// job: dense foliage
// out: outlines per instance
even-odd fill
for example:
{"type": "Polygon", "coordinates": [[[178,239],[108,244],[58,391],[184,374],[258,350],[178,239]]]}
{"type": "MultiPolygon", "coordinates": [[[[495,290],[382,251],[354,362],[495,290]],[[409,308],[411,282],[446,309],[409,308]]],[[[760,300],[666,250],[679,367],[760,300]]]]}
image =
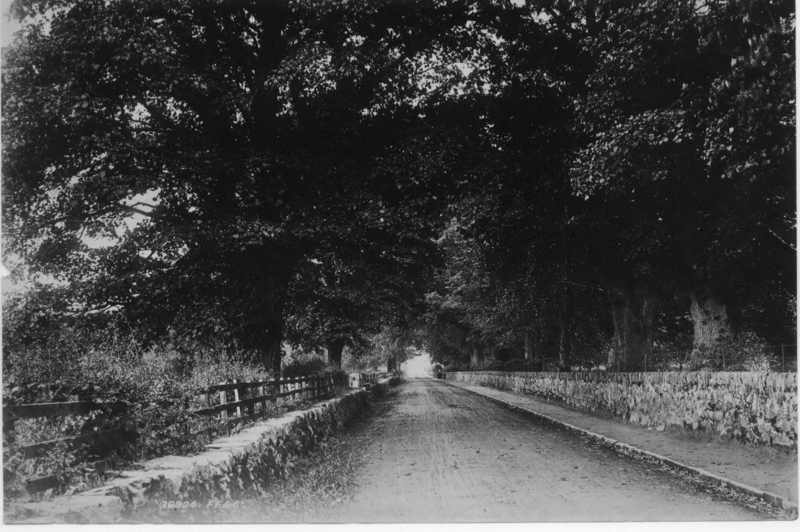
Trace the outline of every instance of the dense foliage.
{"type": "Polygon", "coordinates": [[[499,368],[508,360],[523,358],[553,368],[605,366],[608,370],[676,369],[688,366],[719,369],[764,367],[781,349],[765,349],[765,344],[795,343],[796,259],[794,4],[790,2],[529,2],[542,42],[521,33],[512,37],[504,25],[492,29],[507,42],[497,44],[507,69],[488,69],[496,93],[486,100],[484,134],[495,143],[493,168],[481,179],[485,186],[452,205],[453,216],[440,241],[445,262],[429,300],[428,330],[436,357],[462,366],[499,368]]]}
{"type": "MultiPolygon", "coordinates": [[[[767,344],[796,343],[795,11],[789,0],[744,0],[596,2],[423,0],[417,2],[185,1],[14,0],[11,11],[22,27],[3,60],[3,259],[26,273],[26,295],[5,303],[4,358],[25,365],[25,350],[34,344],[61,363],[30,371],[47,380],[60,378],[55,366],[76,369],[85,352],[102,352],[105,328],[144,351],[185,353],[198,348],[233,354],[279,373],[286,342],[308,350],[325,349],[332,368],[376,366],[371,356],[392,367],[423,345],[440,363],[560,369],[601,366],[618,371],[691,366],[728,368],[724,353],[760,351],[767,344]]],[[[317,369],[293,363],[290,372],[317,369]]]]}
{"type": "MultiPolygon", "coordinates": [[[[13,442],[4,440],[4,495],[13,497],[26,495],[26,482],[55,475],[59,483],[49,491],[58,494],[81,490],[100,482],[101,474],[93,464],[100,457],[91,446],[71,447],[62,442],[52,449],[27,457],[24,447],[34,444],[99,431],[113,430],[122,435],[113,441],[110,454],[103,454],[103,459],[115,470],[133,467],[152,457],[168,455],[188,455],[203,451],[212,434],[226,434],[230,428],[223,425],[217,416],[197,416],[194,412],[207,406],[200,397],[207,387],[224,382],[250,382],[268,380],[271,376],[256,362],[243,360],[240,352],[227,352],[221,345],[212,348],[197,346],[191,353],[159,348],[144,352],[111,323],[93,336],[67,331],[47,345],[32,344],[12,351],[3,361],[4,385],[3,405],[47,403],[78,399],[97,403],[102,406],[89,414],[15,420],[13,442]],[[121,402],[127,406],[122,410],[115,410],[109,406],[121,402]]],[[[323,360],[312,360],[287,365],[286,376],[332,376],[339,385],[346,380],[341,372],[327,371],[323,360]]],[[[268,403],[262,417],[278,417],[288,409],[302,407],[306,400],[298,398],[290,398],[268,403]]]]}

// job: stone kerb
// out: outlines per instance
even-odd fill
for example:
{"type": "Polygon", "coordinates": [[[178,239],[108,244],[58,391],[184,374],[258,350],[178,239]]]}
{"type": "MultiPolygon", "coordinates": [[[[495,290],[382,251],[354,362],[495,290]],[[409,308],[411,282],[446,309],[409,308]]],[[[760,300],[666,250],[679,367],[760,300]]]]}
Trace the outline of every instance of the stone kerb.
{"type": "Polygon", "coordinates": [[[244,429],[235,435],[217,440],[206,446],[208,450],[196,456],[166,456],[145,462],[143,471],[124,471],[121,477],[108,482],[103,486],[68,497],[61,497],[51,501],[22,504],[31,517],[22,522],[30,523],[92,522],[97,523],[119,522],[146,505],[163,501],[194,503],[203,507],[211,501],[229,501],[243,495],[262,492],[273,480],[285,477],[291,470],[291,458],[311,448],[317,440],[347,424],[370,402],[370,394],[365,390],[356,390],[343,396],[318,403],[308,410],[289,413],[280,418],[268,420],[244,429]]]}
{"type": "Polygon", "coordinates": [[[665,372],[661,373],[541,372],[516,372],[476,371],[447,373],[447,379],[540,397],[586,411],[600,411],[613,414],[627,421],[660,430],[677,427],[701,431],[711,435],[731,437],[758,444],[797,447],[797,428],[798,402],[796,373],[748,372],[665,372]]]}

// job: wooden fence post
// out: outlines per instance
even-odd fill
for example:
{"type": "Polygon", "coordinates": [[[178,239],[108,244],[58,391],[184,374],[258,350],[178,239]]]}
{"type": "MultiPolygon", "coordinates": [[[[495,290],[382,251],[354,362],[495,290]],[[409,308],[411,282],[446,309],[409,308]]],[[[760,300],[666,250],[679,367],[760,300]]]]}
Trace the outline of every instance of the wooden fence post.
{"type": "MultiPolygon", "coordinates": [[[[204,390],[204,393],[201,393],[199,397],[200,403],[202,408],[211,408],[211,402],[208,390],[204,390]]],[[[192,422],[192,429],[190,430],[195,430],[199,426],[205,428],[209,427],[208,426],[207,422],[197,420],[197,421],[192,422]]]]}
{"type": "Polygon", "coordinates": [[[782,364],[782,372],[786,372],[785,365],[785,347],[783,343],[781,344],[782,364]]]}
{"type": "MultiPolygon", "coordinates": [[[[227,394],[226,390],[220,390],[219,393],[220,404],[223,405],[227,404],[227,394]]],[[[227,420],[228,416],[227,408],[220,411],[220,420],[227,420]]],[[[218,384],[226,384],[226,382],[222,382],[218,384]]]]}
{"type": "MultiPolygon", "coordinates": [[[[240,399],[240,394],[239,387],[235,387],[233,391],[234,391],[234,402],[238,402],[240,399]]],[[[236,416],[238,417],[242,417],[242,411],[241,406],[236,405],[236,416]]],[[[238,379],[233,379],[233,383],[238,383],[238,379]]]]}
{"type": "MultiPolygon", "coordinates": [[[[258,390],[258,395],[263,398],[266,394],[265,386],[263,383],[259,385],[258,390]]],[[[259,402],[260,408],[259,414],[260,413],[263,415],[266,409],[266,401],[267,400],[263,399],[259,402]]],[[[254,410],[255,409],[255,405],[253,405],[254,410]]]]}
{"type": "MultiPolygon", "coordinates": [[[[225,434],[230,435],[230,426],[228,422],[229,416],[227,408],[223,408],[220,412],[219,418],[221,423],[224,425],[225,434]]],[[[219,395],[220,405],[226,405],[228,402],[228,395],[227,390],[220,390],[219,395]]],[[[229,381],[225,381],[218,384],[227,384],[229,381]]]]}
{"type": "MultiPolygon", "coordinates": [[[[255,414],[255,403],[248,404],[250,405],[245,405],[244,410],[245,408],[245,414],[251,416],[255,414]]],[[[242,394],[242,398],[246,398],[248,390],[252,389],[250,386],[244,385],[241,392],[242,394]]]]}
{"type": "MultiPolygon", "coordinates": [[[[255,405],[256,404],[252,403],[244,406],[244,412],[246,416],[252,416],[255,412],[255,405]]],[[[248,394],[248,390],[252,388],[244,384],[241,389],[241,393],[240,398],[245,399],[248,394]]]]}

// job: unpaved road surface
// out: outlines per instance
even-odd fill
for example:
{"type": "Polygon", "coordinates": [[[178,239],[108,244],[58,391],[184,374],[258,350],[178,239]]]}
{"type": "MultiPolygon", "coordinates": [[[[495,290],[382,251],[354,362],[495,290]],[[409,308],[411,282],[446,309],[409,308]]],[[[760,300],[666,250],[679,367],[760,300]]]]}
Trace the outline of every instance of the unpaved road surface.
{"type": "MultiPolygon", "coordinates": [[[[566,430],[531,419],[464,390],[430,379],[407,380],[389,401],[389,407],[381,416],[360,424],[344,437],[353,442],[353,452],[361,453],[359,467],[345,494],[334,504],[305,509],[294,516],[300,522],[392,523],[453,522],[667,521],[748,520],[771,519],[770,515],[753,510],[654,465],[630,459],[566,430]]],[[[256,514],[246,520],[259,520],[256,514]]]]}

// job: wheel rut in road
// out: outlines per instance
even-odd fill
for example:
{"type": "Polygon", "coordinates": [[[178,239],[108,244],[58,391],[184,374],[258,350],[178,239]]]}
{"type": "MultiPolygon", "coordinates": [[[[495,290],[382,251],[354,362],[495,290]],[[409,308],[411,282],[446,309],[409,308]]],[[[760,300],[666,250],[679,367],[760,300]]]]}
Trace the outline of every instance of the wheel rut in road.
{"type": "Polygon", "coordinates": [[[384,415],[358,426],[347,437],[361,442],[353,451],[361,453],[362,462],[349,495],[342,504],[304,517],[306,521],[335,522],[465,522],[672,521],[748,520],[770,518],[725,499],[655,465],[634,460],[562,428],[526,417],[468,392],[432,379],[411,379],[402,384],[384,415]]]}

